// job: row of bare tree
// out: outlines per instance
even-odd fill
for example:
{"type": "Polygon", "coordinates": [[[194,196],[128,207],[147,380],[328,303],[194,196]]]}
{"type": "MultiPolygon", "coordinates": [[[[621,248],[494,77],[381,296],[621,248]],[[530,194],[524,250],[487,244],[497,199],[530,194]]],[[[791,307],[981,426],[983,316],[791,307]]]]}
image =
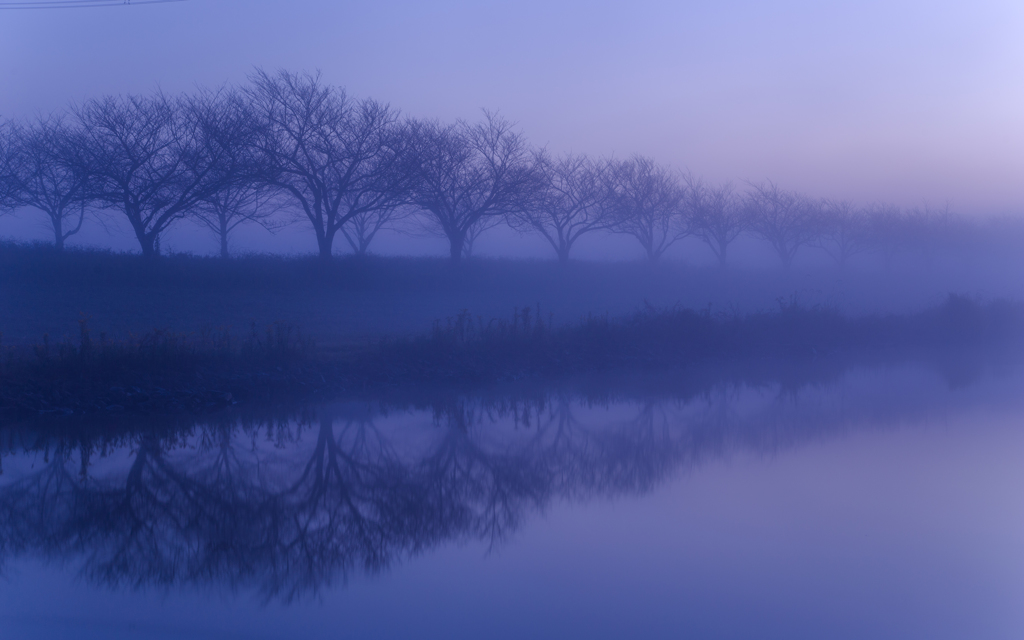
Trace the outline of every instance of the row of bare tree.
{"type": "Polygon", "coordinates": [[[222,256],[228,256],[229,236],[239,224],[256,223],[269,229],[304,219],[314,231],[320,256],[329,259],[339,231],[356,253],[365,253],[377,233],[403,221],[446,237],[453,262],[469,254],[478,235],[499,223],[544,236],[563,263],[580,237],[600,230],[634,236],[652,262],[683,237],[695,237],[707,244],[724,266],[730,245],[744,232],[768,242],[787,268],[801,246],[819,246],[843,266],[852,255],[873,250],[889,258],[894,251],[950,220],[948,213],[908,213],[892,207],[858,208],[846,202],[813,200],[765,181],[737,191],[731,184],[712,185],[643,157],[597,160],[581,155],[552,156],[534,148],[511,123],[490,112],[478,123],[409,119],[374,99],[357,100],[313,75],[257,70],[244,87],[172,97],[161,95],[100,98],[30,122],[0,121],[0,211],[31,207],[47,215],[58,250],[92,212],[119,211],[129,223],[144,255],[158,255],[161,234],[181,219],[193,218],[219,236],[222,256]]]}

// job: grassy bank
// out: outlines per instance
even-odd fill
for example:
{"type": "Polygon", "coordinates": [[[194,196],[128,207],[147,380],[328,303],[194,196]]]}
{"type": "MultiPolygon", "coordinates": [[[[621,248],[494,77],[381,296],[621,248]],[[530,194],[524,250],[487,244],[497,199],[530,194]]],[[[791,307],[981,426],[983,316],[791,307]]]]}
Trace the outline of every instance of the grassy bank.
{"type": "Polygon", "coordinates": [[[572,326],[589,315],[621,318],[648,304],[660,309],[677,306],[752,313],[776,308],[776,298],[797,295],[805,306],[832,304],[848,315],[910,313],[940,304],[949,292],[976,292],[991,298],[1024,299],[1024,271],[1011,268],[992,273],[964,268],[898,266],[889,271],[859,267],[843,271],[828,267],[791,270],[697,267],[674,262],[656,266],[638,262],[575,262],[562,266],[552,261],[472,259],[456,268],[441,258],[339,256],[326,262],[314,257],[244,256],[227,260],[178,254],[148,260],[136,255],[74,249],[60,254],[49,248],[0,242],[0,331],[6,344],[30,346],[48,334],[53,341],[77,340],[79,319],[84,313],[93,329],[121,342],[162,328],[192,334],[225,330],[243,337],[254,322],[259,328],[278,323],[299,327],[322,348],[341,347],[392,336],[428,333],[434,320],[468,309],[486,319],[511,316],[515,307],[541,305],[546,322],[550,311],[556,326],[572,326]]]}
{"type": "Polygon", "coordinates": [[[554,380],[596,372],[620,371],[653,372],[739,368],[782,369],[796,362],[853,362],[925,358],[957,350],[1016,353],[1021,344],[1024,308],[1005,302],[983,304],[952,295],[942,306],[913,315],[847,317],[828,307],[806,307],[782,301],[775,311],[752,314],[715,314],[705,310],[647,308],[622,318],[590,317],[572,325],[555,326],[541,308],[518,309],[510,319],[488,319],[465,312],[436,324],[431,332],[409,338],[383,340],[342,349],[323,350],[292,328],[279,324],[241,334],[223,331],[187,335],[157,332],[119,342],[93,334],[83,318],[76,340],[4,348],[0,376],[0,411],[9,416],[126,412],[156,414],[212,412],[234,403],[320,400],[348,394],[373,394],[400,387],[479,387],[522,380],[554,380]]]}

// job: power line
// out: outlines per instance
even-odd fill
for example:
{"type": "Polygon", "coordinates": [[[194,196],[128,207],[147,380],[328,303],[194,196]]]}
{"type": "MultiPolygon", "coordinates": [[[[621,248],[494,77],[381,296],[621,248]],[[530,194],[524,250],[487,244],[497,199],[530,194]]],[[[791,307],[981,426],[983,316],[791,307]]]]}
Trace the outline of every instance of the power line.
{"type": "Polygon", "coordinates": [[[0,1],[0,10],[22,10],[83,8],[134,5],[159,4],[177,2],[183,2],[187,0],[130,0],[40,0],[38,1],[24,1],[6,2],[0,1]]]}

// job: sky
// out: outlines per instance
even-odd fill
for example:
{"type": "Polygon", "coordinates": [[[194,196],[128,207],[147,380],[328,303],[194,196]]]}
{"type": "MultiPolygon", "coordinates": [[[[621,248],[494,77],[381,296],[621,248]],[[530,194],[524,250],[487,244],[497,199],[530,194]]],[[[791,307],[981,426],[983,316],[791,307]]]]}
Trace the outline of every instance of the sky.
{"type": "Polygon", "coordinates": [[[814,196],[892,202],[905,206],[946,204],[962,214],[1024,213],[1024,3],[999,0],[967,2],[909,0],[824,2],[808,0],[687,2],[643,0],[628,3],[573,0],[463,1],[288,2],[268,0],[188,0],[178,3],[53,10],[0,10],[0,115],[17,118],[105,94],[188,91],[191,87],[242,83],[255,67],[321,71],[326,79],[356,95],[387,101],[408,115],[446,119],[479,117],[481,108],[496,109],[519,125],[533,142],[550,150],[621,156],[641,153],[715,181],[771,180],[814,196]]]}

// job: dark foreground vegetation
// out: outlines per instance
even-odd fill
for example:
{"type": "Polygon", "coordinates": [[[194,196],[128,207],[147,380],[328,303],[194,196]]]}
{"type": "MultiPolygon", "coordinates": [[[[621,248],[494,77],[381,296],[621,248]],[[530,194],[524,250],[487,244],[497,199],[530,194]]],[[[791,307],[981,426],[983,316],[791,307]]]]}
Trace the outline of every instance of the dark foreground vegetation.
{"type": "Polygon", "coordinates": [[[52,342],[77,341],[83,314],[95,334],[106,333],[110,341],[125,341],[158,329],[190,334],[225,332],[247,337],[254,322],[259,329],[275,323],[297,326],[322,349],[374,342],[386,336],[405,336],[429,331],[434,321],[467,309],[485,318],[510,317],[516,307],[540,305],[546,323],[553,312],[556,326],[575,323],[591,314],[624,317],[639,308],[708,308],[746,314],[776,308],[776,299],[797,296],[803,306],[830,305],[851,316],[915,312],[940,304],[950,292],[975,292],[987,300],[1002,298],[1017,300],[1024,296],[1024,264],[1019,259],[984,263],[967,256],[945,255],[928,263],[896,262],[889,267],[862,264],[844,271],[819,265],[815,268],[696,267],[678,263],[604,262],[471,259],[455,267],[443,258],[346,256],[325,263],[317,258],[252,255],[225,260],[177,253],[150,260],[142,256],[95,250],[56,251],[44,246],[0,242],[0,329],[4,345],[26,348],[48,334],[52,342]]]}
{"type": "Polygon", "coordinates": [[[227,331],[185,335],[159,331],[117,342],[92,334],[85,319],[81,320],[78,339],[4,349],[0,379],[0,409],[9,419],[44,414],[134,413],[161,414],[214,412],[236,403],[288,402],[381,394],[397,389],[476,388],[524,380],[557,380],[597,372],[693,371],[696,375],[720,375],[725,369],[781,369],[793,363],[838,362],[843,364],[933,358],[964,351],[1013,355],[1021,348],[1024,307],[1006,302],[978,303],[962,296],[951,296],[942,306],[912,315],[847,317],[828,307],[805,307],[781,300],[776,311],[743,315],[681,309],[644,309],[624,318],[590,317],[570,326],[556,326],[536,308],[518,309],[511,319],[488,319],[465,312],[436,325],[429,334],[331,350],[319,350],[297,330],[281,324],[239,335],[227,331]]]}

